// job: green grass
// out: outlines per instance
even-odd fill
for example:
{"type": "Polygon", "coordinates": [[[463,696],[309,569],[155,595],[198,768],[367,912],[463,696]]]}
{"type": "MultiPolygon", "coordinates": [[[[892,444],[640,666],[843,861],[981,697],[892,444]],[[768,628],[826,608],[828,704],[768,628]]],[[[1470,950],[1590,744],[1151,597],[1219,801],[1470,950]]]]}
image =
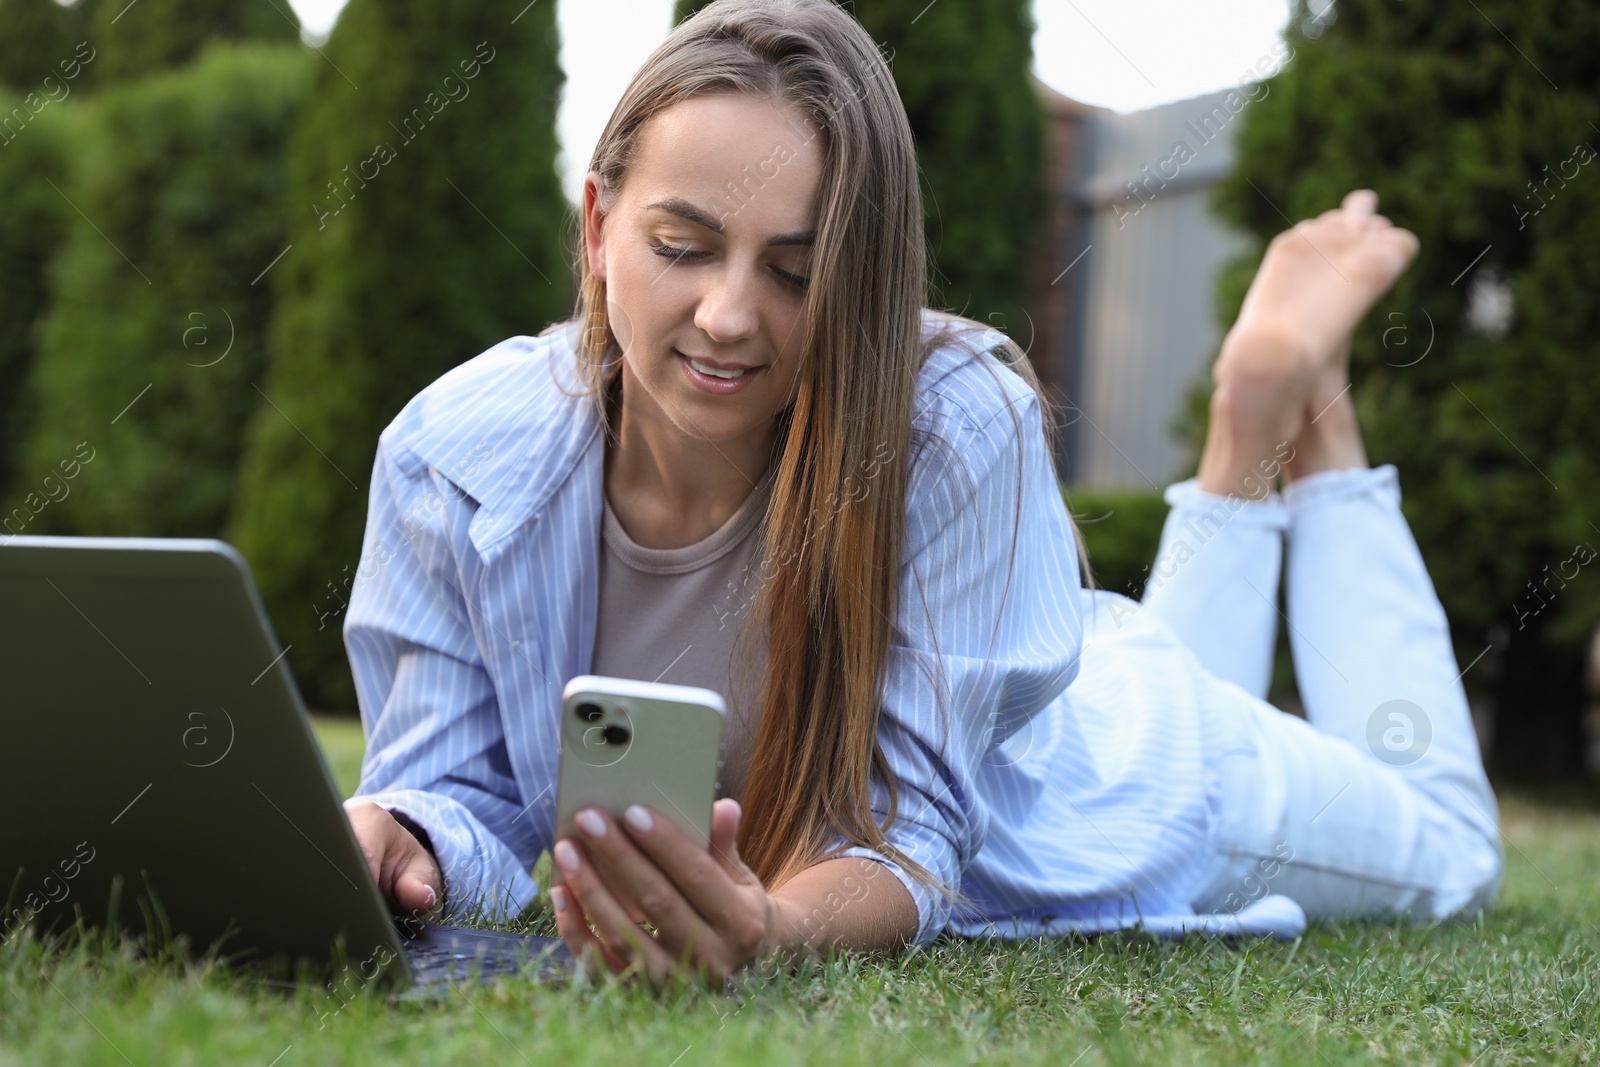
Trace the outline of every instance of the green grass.
{"type": "MultiPolygon", "coordinates": [[[[1600,1058],[1600,812],[1512,798],[1504,804],[1509,868],[1501,903],[1472,924],[1430,929],[1364,924],[1316,926],[1299,942],[1160,942],[1138,935],[1017,944],[946,942],[897,960],[844,960],[722,994],[682,990],[660,995],[610,982],[546,988],[520,982],[460,991],[433,1003],[393,1003],[364,995],[343,1002],[320,991],[269,993],[207,963],[143,962],[104,942],[44,948],[29,936],[0,947],[0,1067],[12,1064],[442,1064],[535,1064],[870,1063],[875,1065],[952,1063],[1147,1064],[1595,1064],[1600,1058]]],[[[318,720],[318,730],[342,788],[354,790],[362,743],[354,721],[318,720]]]]}
{"type": "Polygon", "coordinates": [[[353,795],[359,782],[361,762],[364,754],[364,737],[359,720],[353,717],[340,717],[312,715],[313,726],[328,764],[344,797],[353,795]]]}

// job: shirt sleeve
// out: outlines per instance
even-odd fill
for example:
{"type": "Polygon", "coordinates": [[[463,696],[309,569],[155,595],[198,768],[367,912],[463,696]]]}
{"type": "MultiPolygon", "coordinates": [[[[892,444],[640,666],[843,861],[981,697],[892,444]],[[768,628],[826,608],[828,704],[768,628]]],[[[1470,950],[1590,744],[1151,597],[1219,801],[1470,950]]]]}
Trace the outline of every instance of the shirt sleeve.
{"type": "Polygon", "coordinates": [[[444,876],[446,906],[453,914],[467,914],[480,904],[485,917],[498,922],[517,916],[539,892],[529,873],[535,857],[532,829],[510,766],[497,696],[479,651],[465,590],[473,587],[477,561],[466,532],[476,505],[440,474],[423,466],[414,476],[402,470],[386,442],[379,441],[361,560],[343,628],[367,744],[357,793],[346,804],[369,800],[407,817],[425,831],[444,876]]]}
{"type": "MultiPolygon", "coordinates": [[[[1011,404],[972,405],[980,414],[946,406],[920,426],[923,444],[913,457],[899,610],[890,648],[879,735],[896,789],[896,808],[885,830],[889,844],[955,891],[983,841],[987,819],[979,781],[986,761],[1005,760],[999,746],[1065,690],[1077,672],[1082,637],[1079,595],[1081,584],[1075,534],[1048,457],[1038,398],[1014,373],[985,358],[997,382],[992,388],[1009,396],[1011,404]]],[[[915,944],[932,939],[946,927],[952,911],[950,895],[916,881],[901,865],[882,853],[855,846],[839,854],[870,857],[885,865],[911,893],[920,914],[915,944]]],[[[880,824],[889,821],[888,794],[883,782],[873,782],[873,807],[880,824]]]]}

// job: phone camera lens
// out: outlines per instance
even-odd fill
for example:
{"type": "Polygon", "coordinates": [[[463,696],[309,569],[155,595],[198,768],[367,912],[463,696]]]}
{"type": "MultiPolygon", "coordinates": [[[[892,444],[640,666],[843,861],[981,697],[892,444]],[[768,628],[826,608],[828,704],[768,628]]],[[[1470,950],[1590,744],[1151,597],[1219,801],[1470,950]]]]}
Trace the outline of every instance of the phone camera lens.
{"type": "Polygon", "coordinates": [[[604,734],[605,741],[611,745],[624,745],[630,740],[631,734],[626,728],[613,725],[605,727],[604,734]]]}
{"type": "Polygon", "coordinates": [[[603,714],[603,710],[599,704],[586,702],[577,705],[575,711],[578,716],[585,721],[594,722],[600,719],[603,714]]]}

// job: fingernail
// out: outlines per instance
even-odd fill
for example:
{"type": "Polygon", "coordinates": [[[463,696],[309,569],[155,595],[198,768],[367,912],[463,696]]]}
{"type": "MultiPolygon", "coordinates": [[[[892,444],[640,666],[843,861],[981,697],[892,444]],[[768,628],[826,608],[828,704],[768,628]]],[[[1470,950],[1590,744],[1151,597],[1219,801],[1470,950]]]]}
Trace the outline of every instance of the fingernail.
{"type": "Polygon", "coordinates": [[[425,885],[426,899],[425,908],[431,909],[435,906],[437,898],[435,892],[431,886],[425,885]]]}
{"type": "Polygon", "coordinates": [[[653,820],[648,810],[640,805],[631,805],[624,811],[624,818],[630,827],[641,833],[648,832],[653,828],[653,820]]]}
{"type": "Polygon", "coordinates": [[[574,820],[579,829],[586,835],[596,839],[603,838],[607,831],[605,821],[598,812],[593,809],[584,809],[577,814],[574,820]]]}
{"type": "Polygon", "coordinates": [[[579,871],[581,865],[577,850],[570,841],[563,839],[556,843],[553,849],[553,855],[558,865],[568,873],[575,873],[579,871]]]}
{"type": "Polygon", "coordinates": [[[557,913],[566,913],[568,906],[568,902],[565,889],[560,886],[551,886],[549,893],[554,909],[557,913]]]}

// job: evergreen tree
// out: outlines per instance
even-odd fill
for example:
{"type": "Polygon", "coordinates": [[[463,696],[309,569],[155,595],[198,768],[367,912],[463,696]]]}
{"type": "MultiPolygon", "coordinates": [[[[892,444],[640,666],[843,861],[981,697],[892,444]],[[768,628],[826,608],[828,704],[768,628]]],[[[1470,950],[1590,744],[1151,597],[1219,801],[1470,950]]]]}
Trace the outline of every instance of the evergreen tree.
{"type": "MultiPolygon", "coordinates": [[[[1580,672],[1586,641],[1600,615],[1600,433],[1600,254],[1600,64],[1600,11],[1582,0],[1480,0],[1476,5],[1421,7],[1378,0],[1344,0],[1319,20],[1301,8],[1290,32],[1295,59],[1243,116],[1236,174],[1218,190],[1219,209],[1264,242],[1286,223],[1334,207],[1343,191],[1363,185],[1379,191],[1383,213],[1420,235],[1422,257],[1354,339],[1354,393],[1373,461],[1400,465],[1406,510],[1449,615],[1464,668],[1493,644],[1494,650],[1464,676],[1469,687],[1494,693],[1497,710],[1491,761],[1502,773],[1527,780],[1572,775],[1580,768],[1580,672]]],[[[1260,247],[1229,276],[1222,300],[1223,320],[1231,323],[1260,247]]]]}
{"type": "Polygon", "coordinates": [[[24,385],[35,358],[38,331],[48,299],[46,271],[72,211],[57,190],[65,184],[70,120],[91,81],[96,52],[87,41],[86,23],[94,0],[81,0],[66,8],[50,0],[0,0],[0,385],[0,501],[4,501],[20,460],[34,408],[24,395],[24,385]]]}
{"type": "Polygon", "coordinates": [[[92,43],[105,54],[95,74],[109,83],[137,78],[158,70],[182,65],[192,59],[208,41],[253,39],[269,42],[291,43],[299,40],[300,24],[286,0],[136,0],[104,0],[98,3],[90,24],[92,43]]]}
{"type": "Polygon", "coordinates": [[[71,209],[49,183],[64,186],[69,124],[63,108],[33,116],[21,98],[0,93],[0,214],[0,502],[19,473],[17,465],[34,406],[25,399],[23,384],[35,359],[40,310],[47,301],[46,265],[60,242],[71,209]],[[9,132],[2,122],[16,110],[28,117],[16,132],[9,132]]]}
{"type": "Polygon", "coordinates": [[[51,0],[0,0],[0,86],[14,89],[20,94],[47,91],[46,78],[78,83],[76,79],[65,79],[58,63],[72,58],[75,46],[87,37],[88,0],[66,7],[51,0]]]}
{"type": "Polygon", "coordinates": [[[499,0],[473,5],[397,5],[375,0],[351,0],[326,47],[312,99],[291,146],[291,249],[265,279],[279,294],[263,403],[252,427],[231,539],[245,553],[308,696],[320,706],[353,708],[353,691],[341,638],[343,583],[357,568],[378,434],[412,396],[443,372],[511,335],[534,333],[571,312],[571,281],[563,233],[568,207],[557,178],[555,121],[561,82],[554,4],[499,0]]]}
{"type": "Polygon", "coordinates": [[[311,55],[299,46],[215,45],[187,68],[99,92],[73,145],[71,177],[58,179],[61,194],[38,182],[69,229],[59,255],[25,408],[35,423],[6,515],[7,532],[219,537],[230,509],[245,420],[261,401],[254,387],[264,368],[270,291],[251,282],[286,245],[284,146],[310,81],[311,55]],[[94,457],[70,484],[42,485],[38,480],[81,453],[94,457]]]}
{"type": "MultiPolygon", "coordinates": [[[[851,0],[842,4],[863,24],[888,58],[915,137],[924,180],[925,226],[931,259],[932,303],[1028,336],[1021,310],[1027,301],[1034,247],[1044,219],[1044,115],[1030,77],[1034,28],[1030,0],[851,0]]],[[[707,0],[679,0],[676,11],[680,21],[706,5],[707,0]]]]}

